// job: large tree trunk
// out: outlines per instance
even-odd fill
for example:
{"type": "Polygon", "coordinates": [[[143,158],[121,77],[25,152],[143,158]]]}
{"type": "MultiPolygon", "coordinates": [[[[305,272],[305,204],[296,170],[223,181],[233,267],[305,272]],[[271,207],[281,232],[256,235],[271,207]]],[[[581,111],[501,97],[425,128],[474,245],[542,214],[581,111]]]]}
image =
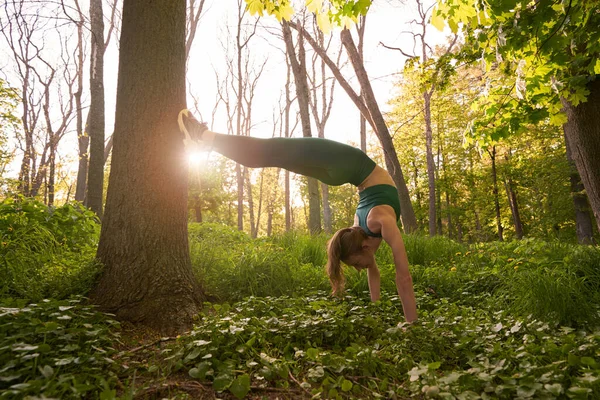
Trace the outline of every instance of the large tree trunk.
{"type": "MultiPolygon", "coordinates": [[[[312,137],[310,122],[309,97],[305,59],[305,53],[303,43],[302,35],[299,35],[298,54],[297,58],[292,39],[291,31],[287,22],[283,21],[282,26],[283,35],[286,46],[286,50],[290,62],[295,84],[301,122],[302,127],[303,137],[312,137]]],[[[315,178],[307,177],[307,181],[309,200],[309,212],[308,229],[311,234],[316,234],[321,232],[320,201],[319,194],[319,183],[315,178]]]]}
{"type": "Polygon", "coordinates": [[[106,206],[97,256],[104,265],[104,270],[91,296],[92,301],[105,310],[116,314],[118,319],[144,324],[169,335],[190,327],[199,310],[202,294],[192,272],[188,246],[187,225],[187,184],[188,170],[182,156],[183,150],[182,138],[177,126],[177,113],[185,107],[185,0],[150,2],[142,0],[124,0],[123,10],[113,154],[106,206]]]}
{"type": "Polygon", "coordinates": [[[600,128],[599,123],[600,119],[600,76],[587,85],[590,93],[586,102],[575,106],[564,100],[563,105],[569,121],[564,125],[564,131],[571,153],[587,195],[598,229],[600,230],[600,128]]]}
{"type": "Polygon", "coordinates": [[[570,173],[570,188],[574,206],[576,227],[576,233],[579,244],[593,244],[593,224],[590,211],[590,208],[583,184],[572,156],[571,148],[565,132],[566,155],[570,173]]]}
{"type": "Polygon", "coordinates": [[[105,113],[105,105],[103,80],[105,43],[104,42],[104,27],[102,5],[102,0],[90,0],[91,47],[90,66],[90,106],[86,130],[90,139],[90,155],[87,184],[86,204],[101,218],[103,213],[104,167],[105,113]]]}

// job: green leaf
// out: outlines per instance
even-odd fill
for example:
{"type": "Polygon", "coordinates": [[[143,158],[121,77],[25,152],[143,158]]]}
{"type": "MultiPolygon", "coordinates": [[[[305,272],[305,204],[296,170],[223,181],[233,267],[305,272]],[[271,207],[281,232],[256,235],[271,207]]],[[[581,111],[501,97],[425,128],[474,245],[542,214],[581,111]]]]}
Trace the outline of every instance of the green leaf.
{"type": "Polygon", "coordinates": [[[587,398],[586,396],[593,391],[591,390],[593,389],[574,386],[572,387],[571,387],[567,390],[567,394],[571,397],[580,397],[587,398]]]}
{"type": "Polygon", "coordinates": [[[600,58],[597,58],[593,68],[594,72],[596,75],[600,75],[600,58]]]}
{"type": "Polygon", "coordinates": [[[229,388],[231,392],[236,398],[241,399],[245,397],[250,390],[250,377],[248,374],[244,374],[237,377],[231,384],[229,388]]]}
{"type": "Polygon", "coordinates": [[[184,361],[187,361],[192,360],[196,358],[200,355],[203,350],[204,349],[199,348],[195,348],[194,350],[185,357],[184,361]]]}
{"type": "Polygon", "coordinates": [[[583,356],[585,357],[581,357],[581,364],[592,367],[596,365],[596,363],[595,358],[583,356]]]}
{"type": "Polygon", "coordinates": [[[430,370],[436,370],[441,367],[441,362],[433,362],[429,364],[428,363],[427,368],[430,370]]]}
{"type": "Polygon", "coordinates": [[[347,392],[351,390],[353,386],[353,384],[351,381],[344,379],[341,386],[342,391],[347,392]]]}
{"type": "Polygon", "coordinates": [[[572,366],[576,366],[580,364],[580,358],[577,356],[571,353],[570,352],[567,358],[568,364],[572,366]]]}
{"type": "Polygon", "coordinates": [[[38,367],[38,368],[42,374],[46,379],[50,378],[54,373],[54,371],[52,367],[48,365],[46,365],[42,367],[38,367]]]}
{"type": "Polygon", "coordinates": [[[232,384],[233,380],[233,379],[230,375],[226,374],[222,374],[218,376],[217,376],[213,382],[213,388],[215,391],[220,392],[226,389],[232,384]]]}
{"type": "Polygon", "coordinates": [[[563,389],[562,385],[558,383],[554,383],[556,384],[545,384],[544,387],[547,390],[552,394],[556,396],[560,395],[562,393],[563,389]]]}
{"type": "Polygon", "coordinates": [[[318,356],[319,352],[319,350],[315,348],[308,348],[306,352],[307,357],[313,360],[316,360],[318,356]]]}

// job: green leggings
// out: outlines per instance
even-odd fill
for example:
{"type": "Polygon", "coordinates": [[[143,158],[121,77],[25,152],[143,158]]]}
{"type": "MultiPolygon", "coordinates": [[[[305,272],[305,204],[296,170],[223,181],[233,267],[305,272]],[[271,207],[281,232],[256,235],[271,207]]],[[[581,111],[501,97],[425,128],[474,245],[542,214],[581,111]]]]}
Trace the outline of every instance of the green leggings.
{"type": "Polygon", "coordinates": [[[213,149],[226,157],[250,168],[279,167],[295,173],[315,178],[326,184],[335,186],[350,183],[356,186],[360,185],[375,168],[376,163],[360,150],[351,146],[331,140],[318,138],[275,138],[263,139],[244,136],[216,134],[213,144],[213,149]]]}

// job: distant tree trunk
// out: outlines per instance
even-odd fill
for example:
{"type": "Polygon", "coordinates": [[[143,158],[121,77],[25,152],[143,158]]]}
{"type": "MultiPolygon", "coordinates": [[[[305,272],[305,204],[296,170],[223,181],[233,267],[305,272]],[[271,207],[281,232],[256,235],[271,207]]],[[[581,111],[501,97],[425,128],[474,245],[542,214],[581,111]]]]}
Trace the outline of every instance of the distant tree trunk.
{"type": "Polygon", "coordinates": [[[79,159],[78,166],[75,200],[81,202],[85,202],[86,187],[87,183],[88,167],[89,154],[88,150],[89,144],[89,138],[87,130],[84,129],[83,122],[82,94],[83,90],[84,48],[83,36],[84,22],[84,16],[79,4],[79,1],[75,1],[75,5],[78,11],[78,21],[76,21],[78,46],[77,47],[77,61],[76,66],[78,70],[77,85],[77,89],[74,95],[75,100],[76,122],[76,128],[78,143],[78,155],[79,159]]]}
{"type": "Polygon", "coordinates": [[[260,224],[263,205],[264,191],[264,175],[265,171],[264,168],[261,172],[260,178],[259,191],[259,197],[258,206],[256,214],[255,235],[255,239],[257,237],[260,230],[260,224]]]}
{"type": "Polygon", "coordinates": [[[290,185],[290,173],[287,169],[285,172],[285,227],[285,231],[288,232],[292,229],[292,210],[291,206],[290,185]]]}
{"type": "MultiPolygon", "coordinates": [[[[330,88],[327,81],[326,66],[324,60],[314,55],[312,62],[312,66],[311,70],[312,76],[310,93],[312,94],[309,98],[309,103],[313,116],[319,138],[325,138],[325,127],[330,116],[332,107],[336,80],[331,78],[330,88]],[[320,60],[319,64],[316,60],[320,60]]],[[[323,213],[323,224],[325,233],[331,234],[333,229],[332,224],[332,211],[329,202],[329,185],[322,183],[320,185],[322,195],[323,213]]],[[[321,47],[326,48],[325,37],[323,33],[317,29],[316,32],[318,42],[321,47]]],[[[339,56],[337,61],[339,64],[339,56]]]]}
{"type": "Polygon", "coordinates": [[[490,156],[492,165],[492,171],[493,191],[494,201],[496,216],[497,227],[499,240],[503,242],[503,228],[501,220],[501,214],[500,212],[499,197],[497,180],[496,159],[496,148],[494,145],[491,152],[488,148],[487,151],[490,156]]]}
{"type": "Polygon", "coordinates": [[[447,225],[448,237],[451,238],[453,237],[453,223],[451,210],[451,206],[450,195],[447,189],[446,188],[445,195],[446,208],[447,216],[447,225]]]}
{"type": "Polygon", "coordinates": [[[244,183],[242,166],[236,162],[236,166],[235,171],[236,171],[237,191],[237,222],[239,231],[243,231],[244,227],[243,222],[244,200],[244,183]]]}
{"type": "Polygon", "coordinates": [[[419,172],[418,169],[416,162],[412,159],[413,175],[413,182],[415,190],[414,189],[418,208],[421,208],[421,204],[422,198],[421,191],[419,190],[418,181],[419,172]]]}
{"type": "Polygon", "coordinates": [[[257,225],[255,222],[254,201],[250,179],[250,172],[248,168],[244,167],[243,170],[244,180],[246,184],[246,188],[247,194],[249,215],[250,225],[250,233],[252,238],[257,238],[257,225]]]}
{"type": "Polygon", "coordinates": [[[52,138],[50,143],[49,162],[49,172],[47,178],[47,192],[48,196],[47,201],[48,206],[53,206],[55,198],[55,185],[56,163],[56,146],[54,143],[54,138],[52,138]]]}
{"type": "MultiPolygon", "coordinates": [[[[288,23],[283,20],[282,25],[283,36],[286,46],[286,51],[290,62],[295,84],[303,135],[303,137],[312,137],[310,122],[309,97],[305,59],[305,52],[303,44],[303,36],[299,34],[298,47],[298,56],[296,57],[291,31],[288,23]]],[[[314,178],[306,177],[307,181],[309,201],[309,217],[308,224],[309,232],[313,235],[321,232],[320,203],[318,181],[314,178]]]]}
{"type": "MultiPolygon", "coordinates": [[[[357,47],[359,56],[364,64],[364,37],[366,25],[366,15],[359,18],[359,23],[357,26],[358,38],[358,42],[357,47]]],[[[359,112],[360,120],[360,147],[363,152],[367,153],[366,127],[366,118],[359,112]]],[[[360,97],[364,99],[363,93],[361,89],[360,97]]]]}
{"type": "Polygon", "coordinates": [[[566,155],[570,171],[570,187],[575,213],[576,233],[579,244],[593,244],[593,225],[590,210],[590,208],[583,184],[572,156],[571,148],[565,132],[566,155]]]}
{"type": "Polygon", "coordinates": [[[428,180],[429,200],[429,236],[431,237],[436,235],[436,199],[435,176],[435,163],[433,155],[432,144],[431,112],[431,98],[432,92],[426,91],[423,93],[424,105],[425,137],[426,141],[426,149],[427,171],[428,180]]]}
{"type": "MultiPolygon", "coordinates": [[[[291,67],[289,64],[289,58],[286,57],[286,72],[285,95],[284,124],[284,137],[291,137],[290,126],[290,110],[292,101],[291,98],[291,92],[290,88],[291,82],[291,67]]],[[[290,189],[290,172],[285,169],[284,176],[284,191],[285,213],[285,232],[290,232],[292,224],[291,221],[292,216],[290,189]]]]}
{"type": "Polygon", "coordinates": [[[562,101],[569,121],[564,125],[564,131],[571,150],[572,157],[576,165],[584,187],[599,230],[600,230],[600,128],[599,122],[600,118],[600,80],[597,74],[595,80],[588,83],[587,88],[590,92],[587,101],[574,106],[567,101],[562,101]]]}
{"type": "Polygon", "coordinates": [[[195,222],[200,223],[204,222],[203,221],[202,208],[202,202],[200,193],[194,196],[194,200],[195,221],[195,222]]]}
{"type": "Polygon", "coordinates": [[[104,56],[105,48],[102,0],[90,0],[91,49],[90,62],[90,105],[86,130],[89,136],[90,146],[90,155],[87,185],[86,205],[102,219],[103,211],[104,172],[105,148],[105,124],[104,73],[104,56]]]}
{"type": "Polygon", "coordinates": [[[185,107],[185,16],[186,2],[182,0],[151,2],[140,0],[125,0],[123,6],[123,21],[121,33],[113,157],[105,210],[97,256],[105,266],[90,299],[104,310],[115,313],[118,319],[144,324],[166,334],[174,334],[190,327],[199,310],[202,292],[193,275],[189,253],[187,230],[187,190],[188,168],[182,160],[183,149],[182,138],[177,129],[177,113],[185,107]]]}
{"type": "Polygon", "coordinates": [[[522,222],[520,216],[516,193],[514,189],[512,179],[509,177],[504,183],[508,201],[511,211],[515,228],[515,233],[518,240],[522,239],[524,235],[522,222]]]}

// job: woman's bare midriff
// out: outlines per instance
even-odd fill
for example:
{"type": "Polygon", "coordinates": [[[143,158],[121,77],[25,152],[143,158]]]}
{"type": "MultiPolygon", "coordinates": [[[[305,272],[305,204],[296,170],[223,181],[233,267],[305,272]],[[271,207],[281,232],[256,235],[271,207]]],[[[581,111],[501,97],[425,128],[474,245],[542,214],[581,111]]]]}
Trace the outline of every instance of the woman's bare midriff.
{"type": "Polygon", "coordinates": [[[386,184],[390,185],[395,186],[395,184],[392,178],[387,171],[382,168],[378,166],[375,166],[374,170],[370,173],[368,177],[357,187],[359,194],[363,190],[369,187],[382,184],[386,184]]]}

